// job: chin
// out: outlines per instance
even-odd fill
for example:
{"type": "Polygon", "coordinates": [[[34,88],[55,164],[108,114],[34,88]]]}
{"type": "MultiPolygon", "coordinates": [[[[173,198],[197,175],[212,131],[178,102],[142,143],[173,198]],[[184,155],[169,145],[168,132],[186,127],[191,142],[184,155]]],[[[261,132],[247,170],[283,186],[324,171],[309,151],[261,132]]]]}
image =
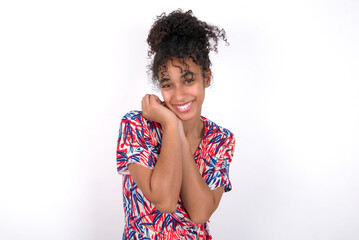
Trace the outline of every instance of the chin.
{"type": "Polygon", "coordinates": [[[185,121],[191,120],[196,118],[197,116],[200,117],[200,113],[199,115],[190,111],[189,112],[181,113],[176,112],[175,115],[176,113],[176,115],[180,120],[185,121]]]}

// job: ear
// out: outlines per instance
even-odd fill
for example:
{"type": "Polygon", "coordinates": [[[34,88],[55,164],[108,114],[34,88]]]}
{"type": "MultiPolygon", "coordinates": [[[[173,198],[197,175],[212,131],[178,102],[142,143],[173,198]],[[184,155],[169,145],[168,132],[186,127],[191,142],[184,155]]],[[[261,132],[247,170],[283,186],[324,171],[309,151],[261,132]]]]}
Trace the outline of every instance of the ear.
{"type": "Polygon", "coordinates": [[[204,83],[205,88],[209,87],[211,83],[212,75],[212,73],[210,69],[205,73],[205,78],[204,80],[205,82],[204,81],[205,85],[204,83]]]}

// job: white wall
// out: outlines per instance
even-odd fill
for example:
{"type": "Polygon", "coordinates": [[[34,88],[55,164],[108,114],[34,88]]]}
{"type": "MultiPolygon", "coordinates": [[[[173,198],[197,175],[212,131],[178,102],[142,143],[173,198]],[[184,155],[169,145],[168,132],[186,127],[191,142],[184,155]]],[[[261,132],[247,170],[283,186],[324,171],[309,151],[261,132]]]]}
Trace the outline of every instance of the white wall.
{"type": "Polygon", "coordinates": [[[191,9],[201,19],[225,28],[231,46],[220,45],[219,54],[213,56],[214,84],[207,92],[203,115],[235,132],[237,140],[237,148],[230,171],[233,190],[225,194],[220,206],[211,219],[211,227],[214,239],[269,240],[314,240],[359,239],[359,178],[357,173],[359,169],[359,2],[354,0],[310,1],[226,1],[147,1],[143,3],[136,1],[38,1],[4,1],[0,3],[0,102],[1,106],[0,143],[1,148],[0,185],[0,239],[85,239],[121,239],[124,215],[122,210],[121,177],[116,174],[115,153],[119,121],[128,110],[140,108],[140,99],[146,92],[152,92],[146,73],[146,36],[155,16],[178,8],[191,9]]]}

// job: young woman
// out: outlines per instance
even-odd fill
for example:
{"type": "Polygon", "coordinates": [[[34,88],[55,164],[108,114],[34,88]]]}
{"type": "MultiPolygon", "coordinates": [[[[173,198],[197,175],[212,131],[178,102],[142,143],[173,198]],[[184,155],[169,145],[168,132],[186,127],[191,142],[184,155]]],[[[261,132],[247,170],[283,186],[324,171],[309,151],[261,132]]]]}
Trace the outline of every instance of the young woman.
{"type": "Polygon", "coordinates": [[[154,83],[160,87],[163,101],[155,95],[146,94],[142,100],[142,111],[132,111],[125,115],[121,122],[117,151],[117,168],[119,173],[123,175],[123,194],[126,223],[122,239],[211,239],[208,228],[208,220],[217,207],[224,191],[232,190],[228,172],[234,149],[235,141],[233,134],[228,130],[219,126],[201,115],[201,109],[205,96],[205,89],[210,85],[212,76],[210,68],[209,51],[217,51],[217,45],[220,38],[226,41],[225,32],[221,29],[198,20],[190,11],[185,12],[178,10],[167,15],[163,14],[158,17],[151,29],[147,41],[150,47],[149,55],[154,56],[150,66],[154,83]]]}

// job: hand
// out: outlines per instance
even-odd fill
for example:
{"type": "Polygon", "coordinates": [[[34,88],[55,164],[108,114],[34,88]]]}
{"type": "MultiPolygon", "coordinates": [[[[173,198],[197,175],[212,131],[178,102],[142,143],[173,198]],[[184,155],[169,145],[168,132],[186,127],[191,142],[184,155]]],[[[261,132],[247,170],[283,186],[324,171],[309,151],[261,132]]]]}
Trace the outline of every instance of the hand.
{"type": "Polygon", "coordinates": [[[146,94],[143,98],[141,103],[142,107],[142,112],[144,117],[152,121],[154,121],[160,123],[161,125],[165,125],[171,122],[177,122],[178,120],[177,116],[170,110],[166,107],[156,95],[150,94],[146,94]]]}

